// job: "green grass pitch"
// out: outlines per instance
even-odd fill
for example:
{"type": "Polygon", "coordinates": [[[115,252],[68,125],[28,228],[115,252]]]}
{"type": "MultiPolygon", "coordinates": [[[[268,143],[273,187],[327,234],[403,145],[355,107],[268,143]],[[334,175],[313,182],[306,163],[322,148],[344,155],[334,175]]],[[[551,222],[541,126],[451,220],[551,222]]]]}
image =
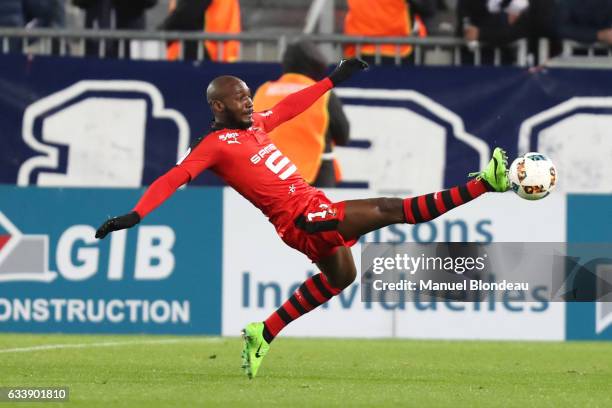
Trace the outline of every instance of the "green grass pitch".
{"type": "MultiPolygon", "coordinates": [[[[230,406],[394,406],[517,406],[610,406],[612,402],[612,343],[488,342],[481,341],[461,342],[392,340],[301,339],[280,338],[275,341],[256,379],[249,381],[240,370],[241,339],[235,338],[125,336],[23,335],[4,334],[0,336],[0,386],[70,386],[70,401],[62,405],[69,407],[93,407],[230,406]]],[[[18,407],[41,406],[41,403],[18,403],[18,407]]],[[[12,405],[0,402],[0,407],[12,405]]],[[[44,406],[59,406],[55,403],[44,406]]]]}

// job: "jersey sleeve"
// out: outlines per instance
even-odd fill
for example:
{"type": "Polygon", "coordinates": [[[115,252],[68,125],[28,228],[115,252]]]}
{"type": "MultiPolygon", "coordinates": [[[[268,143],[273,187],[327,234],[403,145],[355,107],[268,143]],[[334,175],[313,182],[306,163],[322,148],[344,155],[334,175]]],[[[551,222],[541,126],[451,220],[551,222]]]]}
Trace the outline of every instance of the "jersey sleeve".
{"type": "Polygon", "coordinates": [[[269,132],[281,124],[293,118],[306,110],[315,102],[329,90],[333,87],[332,81],[326,78],[318,82],[297,92],[291,94],[283,99],[272,108],[267,111],[256,113],[256,122],[260,124],[266,132],[269,132]]]}
{"type": "Polygon", "coordinates": [[[189,181],[190,177],[188,173],[183,169],[177,166],[176,166],[154,181],[145,192],[133,210],[138,213],[141,219],[143,218],[166,200],[181,186],[189,181]]]}
{"type": "Polygon", "coordinates": [[[192,148],[189,148],[182,159],[178,161],[177,166],[186,171],[190,176],[189,180],[192,180],[205,170],[211,167],[216,163],[217,155],[214,143],[210,142],[212,139],[208,137],[192,148]]]}
{"type": "Polygon", "coordinates": [[[188,149],[184,156],[178,161],[177,165],[153,182],[145,192],[133,210],[138,213],[141,218],[143,218],[170,197],[179,187],[193,179],[203,171],[212,166],[215,162],[216,153],[214,149],[215,144],[208,142],[206,138],[194,147],[188,149]]]}

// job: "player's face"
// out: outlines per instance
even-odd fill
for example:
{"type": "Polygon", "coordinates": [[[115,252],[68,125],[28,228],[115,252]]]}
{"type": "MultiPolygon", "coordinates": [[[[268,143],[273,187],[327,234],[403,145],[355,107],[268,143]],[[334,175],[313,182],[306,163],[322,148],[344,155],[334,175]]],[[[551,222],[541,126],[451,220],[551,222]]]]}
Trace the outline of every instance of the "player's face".
{"type": "Polygon", "coordinates": [[[250,90],[244,82],[240,81],[235,83],[232,90],[228,94],[224,101],[225,106],[228,119],[240,127],[245,129],[250,127],[253,122],[252,118],[253,112],[253,104],[250,90]]]}

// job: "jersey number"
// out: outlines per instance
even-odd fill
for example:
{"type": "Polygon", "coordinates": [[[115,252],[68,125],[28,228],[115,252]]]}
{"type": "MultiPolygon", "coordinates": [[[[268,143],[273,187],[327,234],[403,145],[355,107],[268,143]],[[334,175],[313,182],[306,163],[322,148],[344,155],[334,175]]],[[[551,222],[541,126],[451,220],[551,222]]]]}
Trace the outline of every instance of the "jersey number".
{"type": "Polygon", "coordinates": [[[312,222],[315,217],[319,217],[323,219],[325,218],[327,214],[327,210],[322,211],[312,213],[308,213],[307,216],[309,222],[312,222]]]}
{"type": "Polygon", "coordinates": [[[268,157],[265,163],[268,168],[282,180],[286,180],[290,176],[297,170],[297,167],[291,163],[289,159],[283,156],[280,151],[276,150],[268,157]]]}

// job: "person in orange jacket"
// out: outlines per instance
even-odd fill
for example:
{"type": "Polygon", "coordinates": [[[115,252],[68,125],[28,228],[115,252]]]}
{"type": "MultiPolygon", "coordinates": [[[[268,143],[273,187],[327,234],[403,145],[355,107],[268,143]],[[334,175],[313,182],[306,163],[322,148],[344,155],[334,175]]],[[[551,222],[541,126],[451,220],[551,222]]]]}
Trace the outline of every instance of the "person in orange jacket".
{"type": "MultiPolygon", "coordinates": [[[[170,13],[164,21],[160,24],[159,29],[167,31],[203,31],[207,33],[241,33],[240,8],[238,0],[172,0],[170,4],[170,13]]],[[[234,62],[238,59],[240,51],[240,43],[236,41],[204,41],[203,58],[218,62],[234,62]]],[[[198,58],[198,44],[193,41],[184,41],[185,47],[183,54],[183,59],[194,60],[198,58]]],[[[167,60],[180,60],[181,44],[176,41],[169,43],[167,51],[167,60]]]]}
{"type": "MultiPolygon", "coordinates": [[[[296,166],[307,182],[318,187],[335,187],[341,178],[340,168],[333,155],[333,145],[347,145],[349,138],[349,125],[340,100],[333,92],[329,92],[316,102],[298,118],[282,125],[269,134],[275,144],[296,166]]],[[[303,41],[289,45],[283,57],[283,74],[278,80],[265,82],[257,91],[254,97],[254,106],[257,111],[269,109],[289,94],[311,85],[325,76],[327,65],[324,57],[314,43],[303,41]]]]}
{"type": "MultiPolygon", "coordinates": [[[[362,0],[348,0],[348,11],[345,18],[344,29],[344,34],[354,36],[393,37],[406,37],[412,35],[423,37],[427,36],[427,30],[421,17],[413,13],[411,1],[407,0],[382,0],[378,1],[362,0]]],[[[412,62],[412,46],[408,45],[381,44],[377,47],[382,64],[394,64],[397,54],[402,62],[412,62]]],[[[359,51],[356,44],[349,44],[344,47],[344,54],[347,59],[358,56],[370,64],[376,63],[377,45],[365,43],[360,45],[359,51]]]]}

